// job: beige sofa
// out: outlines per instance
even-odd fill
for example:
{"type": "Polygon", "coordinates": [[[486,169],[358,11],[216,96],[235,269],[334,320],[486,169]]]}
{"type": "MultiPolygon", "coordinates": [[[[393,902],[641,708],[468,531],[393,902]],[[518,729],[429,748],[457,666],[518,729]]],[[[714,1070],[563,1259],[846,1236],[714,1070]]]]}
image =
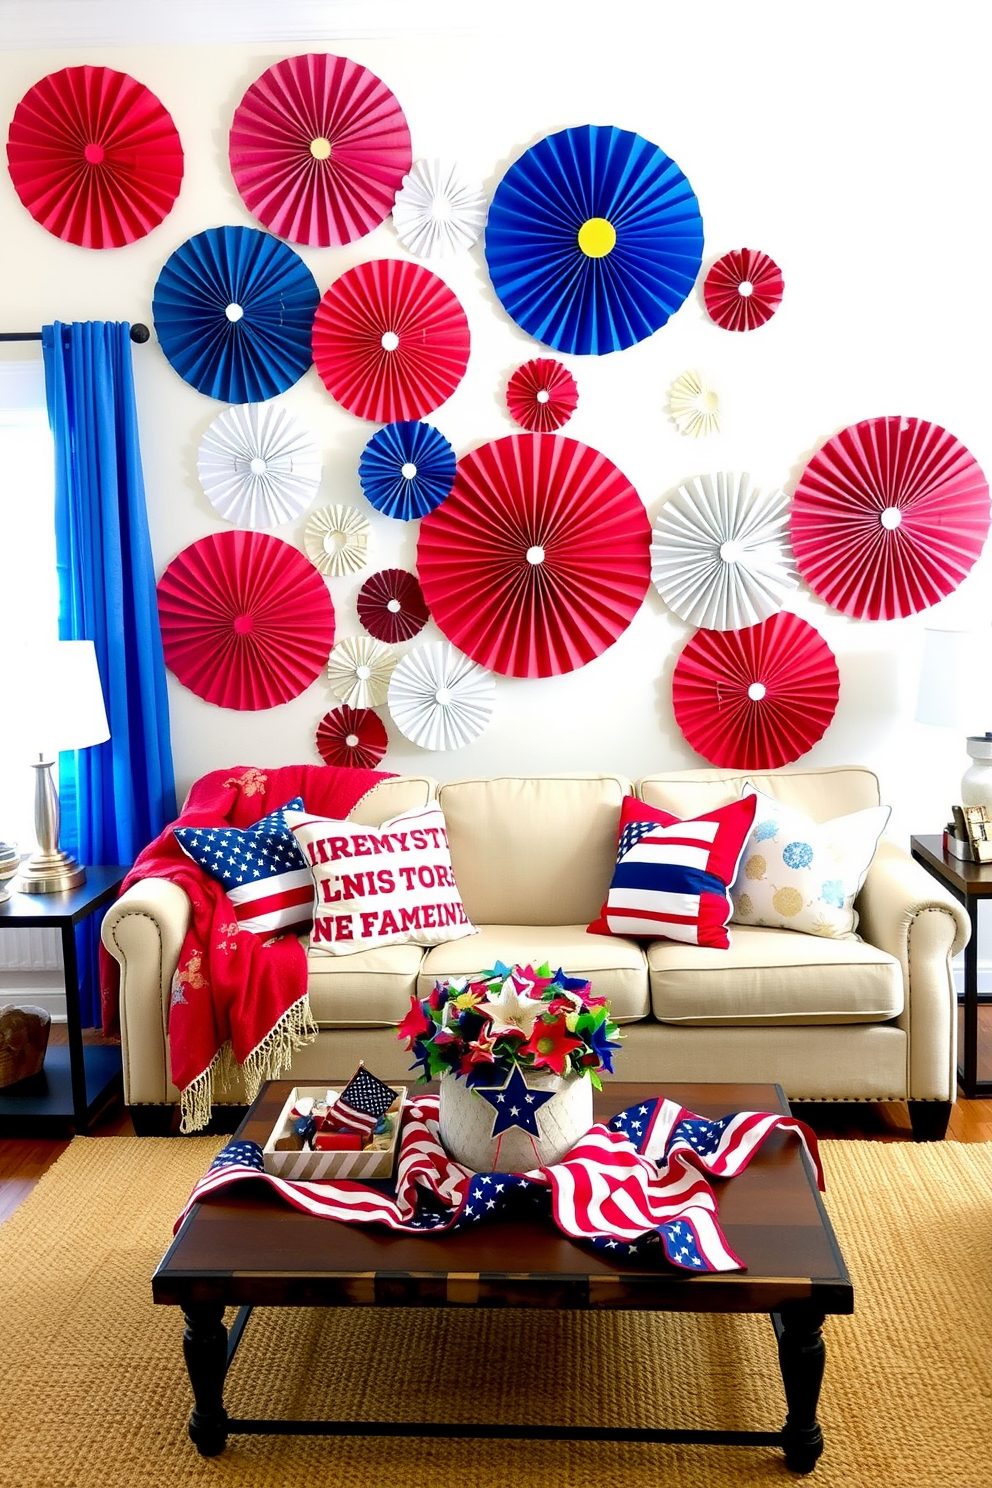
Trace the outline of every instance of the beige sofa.
{"type": "MultiPolygon", "coordinates": [[[[966,943],[970,927],[962,908],[896,844],[883,838],[858,900],[861,940],[832,940],[785,930],[732,925],[729,952],[663,941],[648,944],[587,933],[611,882],[621,801],[628,793],[687,818],[737,798],[744,780],[823,821],[879,803],[879,782],[869,770],[845,767],[742,774],[710,769],[657,774],[636,782],[610,774],[466,779],[440,785],[426,775],[382,781],[352,815],[371,826],[437,796],[445,815],[456,882],[477,935],[424,949],[410,943],[346,956],[310,956],[309,995],[320,1036],[294,1056],[291,1074],[302,1081],[344,1080],[361,1059],[387,1080],[408,1075],[410,1057],[393,1032],[415,991],[426,995],[436,978],[476,972],[496,962],[549,960],[608,996],[625,1038],[615,1073],[620,1079],[777,1081],[794,1101],[908,1101],[917,1138],[942,1137],[956,1090],[956,1008],[950,961],[966,943]]],[[[103,943],[120,964],[124,1093],[138,1132],[166,1130],[179,1094],[171,1079],[166,1033],[171,983],[188,921],[188,901],[177,885],[151,878],[129,889],[104,916],[103,943]]],[[[221,1103],[243,1104],[244,1093],[236,1084],[218,1097],[221,1103]]]]}

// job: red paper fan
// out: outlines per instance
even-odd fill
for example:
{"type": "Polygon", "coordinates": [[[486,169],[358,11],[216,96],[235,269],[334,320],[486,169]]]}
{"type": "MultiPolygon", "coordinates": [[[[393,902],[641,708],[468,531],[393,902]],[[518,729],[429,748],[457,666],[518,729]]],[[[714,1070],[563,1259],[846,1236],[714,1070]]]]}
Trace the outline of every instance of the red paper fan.
{"type": "Polygon", "coordinates": [[[891,619],[915,613],[937,603],[960,585],[981,553],[990,525],[989,484],[975,458],[957,438],[936,424],[913,418],[886,417],[860,421],[832,437],[809,461],[791,501],[790,533],[799,571],[814,592],[837,609],[858,619],[891,619]]]}
{"type": "Polygon", "coordinates": [[[316,742],[318,750],[327,765],[372,769],[382,758],[388,745],[387,731],[381,719],[369,708],[355,709],[343,704],[325,715],[317,729],[316,742]]]}
{"type": "Polygon", "coordinates": [[[441,279],[423,266],[395,259],[380,259],[361,264],[343,273],[326,292],[317,308],[313,328],[313,359],[325,387],[342,406],[359,417],[383,423],[419,419],[445,402],[461,381],[468,361],[470,340],[467,318],[457,298],[441,279]]]}
{"type": "Polygon", "coordinates": [[[578,390],[572,374],[559,362],[551,358],[537,358],[522,365],[511,377],[507,385],[506,400],[509,413],[521,427],[533,432],[551,432],[564,425],[574,412],[578,402],[578,390]]]}
{"type": "Polygon", "coordinates": [[[315,680],[325,666],[334,640],[335,622],[332,602],[325,582],[313,565],[289,543],[268,534],[236,530],[209,536],[186,547],[169,566],[158,583],[158,601],[165,661],[180,681],[195,694],[216,705],[244,711],[273,707],[299,695],[315,680]]]}
{"type": "Polygon", "coordinates": [[[738,631],[698,631],[685,645],[675,667],[672,691],[675,717],[687,741],[709,764],[736,769],[770,769],[790,764],[807,752],[824,734],[834,715],[839,693],[839,673],[833,654],[817,629],[793,613],[779,612],[765,621],[738,631]]]}
{"type": "Polygon", "coordinates": [[[339,246],[363,237],[386,219],[413,159],[408,124],[394,95],[373,72],[349,59],[322,53],[289,57],[271,66],[246,92],[234,115],[229,142],[229,158],[236,186],[249,210],[272,232],[291,241],[316,246],[339,246]]]}
{"type": "Polygon", "coordinates": [[[135,79],[106,67],[76,66],[50,74],[33,86],[18,104],[11,121],[7,146],[9,172],[18,196],[31,215],[53,235],[80,246],[96,249],[122,246],[146,235],[169,213],[179,190],[183,174],[183,151],[172,118],[155,95],[135,79]]]}
{"type": "Polygon", "coordinates": [[[440,506],[422,519],[418,547],[418,572],[431,615],[443,634],[469,657],[487,669],[514,676],[549,676],[577,669],[599,655],[618,639],[638,611],[650,582],[650,525],[643,503],[625,476],[605,455],[562,435],[512,435],[480,447],[459,461],[453,491],[440,506]]]}
{"type": "Polygon", "coordinates": [[[362,625],[376,639],[391,644],[410,639],[421,631],[430,616],[419,582],[414,575],[398,568],[389,568],[372,575],[362,586],[357,597],[357,612],[362,625]]]}
{"type": "Polygon", "coordinates": [[[743,248],[728,253],[716,261],[705,277],[703,289],[705,305],[710,318],[722,328],[733,331],[748,331],[762,325],[772,316],[782,300],[784,283],[781,271],[776,263],[766,254],[757,250],[743,248]]]}

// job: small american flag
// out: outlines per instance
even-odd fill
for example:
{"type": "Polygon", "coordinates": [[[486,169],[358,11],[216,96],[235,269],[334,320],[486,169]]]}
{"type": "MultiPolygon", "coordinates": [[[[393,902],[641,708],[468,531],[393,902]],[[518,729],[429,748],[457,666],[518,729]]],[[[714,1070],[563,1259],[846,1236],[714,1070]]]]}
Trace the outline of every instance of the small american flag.
{"type": "Polygon", "coordinates": [[[263,936],[279,930],[305,934],[312,925],[314,894],[313,876],[283,811],[304,807],[299,796],[244,830],[226,826],[175,828],[175,835],[184,852],[203,869],[221,883],[232,903],[239,928],[263,936]]]}
{"type": "Polygon", "coordinates": [[[366,1069],[364,1065],[360,1065],[355,1074],[341,1093],[329,1112],[333,1124],[357,1131],[366,1136],[371,1135],[380,1119],[398,1096],[398,1092],[366,1069]]]}

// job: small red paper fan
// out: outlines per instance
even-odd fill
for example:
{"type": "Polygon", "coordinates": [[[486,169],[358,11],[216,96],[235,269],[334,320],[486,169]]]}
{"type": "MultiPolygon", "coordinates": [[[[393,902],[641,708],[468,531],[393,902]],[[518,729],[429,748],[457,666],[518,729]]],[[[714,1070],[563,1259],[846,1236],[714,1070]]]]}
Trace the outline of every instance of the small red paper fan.
{"type": "Polygon", "coordinates": [[[270,708],[301,694],[323,670],[334,640],[335,622],[332,602],[325,582],[313,565],[289,543],[268,534],[236,530],[203,538],[183,550],[168,567],[158,583],[158,602],[165,662],[179,680],[195,694],[216,705],[244,711],[270,708]]]}
{"type": "Polygon", "coordinates": [[[757,250],[743,248],[729,252],[715,262],[705,277],[703,289],[705,305],[710,318],[722,328],[733,331],[749,331],[767,322],[775,312],[782,300],[784,289],[783,276],[777,264],[766,254],[757,250]]]}
{"type": "Polygon", "coordinates": [[[989,483],[973,455],[956,437],[938,425],[914,418],[884,417],[859,422],[834,435],[811,459],[801,477],[791,502],[790,533],[799,572],[815,593],[833,607],[858,619],[892,619],[916,613],[937,603],[958,587],[979,557],[990,529],[989,483]]]}
{"type": "Polygon", "coordinates": [[[835,713],[839,692],[839,673],[833,653],[815,628],[793,613],[782,612],[741,631],[699,631],[687,642],[675,666],[672,691],[675,717],[687,741],[711,765],[736,769],[771,769],[790,764],[806,753],[824,734],[835,713]]]}
{"type": "Polygon", "coordinates": [[[372,575],[362,586],[358,594],[356,604],[359,619],[366,630],[377,639],[390,644],[408,640],[420,632],[429,618],[429,611],[416,576],[399,568],[389,568],[372,575]]]}
{"type": "Polygon", "coordinates": [[[642,500],[621,471],[602,453],[561,435],[520,433],[483,445],[459,461],[453,491],[439,507],[422,518],[416,567],[434,622],[454,645],[486,669],[513,676],[549,676],[575,670],[603,652],[619,638],[639,609],[650,582],[650,525],[642,500]]]}
{"type": "Polygon", "coordinates": [[[470,338],[466,315],[456,296],[441,279],[423,266],[395,259],[382,259],[360,264],[342,274],[325,293],[317,309],[313,326],[313,357],[320,378],[334,399],[355,416],[382,423],[419,419],[445,402],[461,381],[469,358],[470,338]]]}
{"type": "Polygon", "coordinates": [[[388,735],[382,720],[369,708],[355,709],[343,704],[325,715],[317,729],[316,744],[319,752],[327,765],[371,769],[382,759],[388,744],[388,735]]]}
{"type": "Polygon", "coordinates": [[[572,374],[559,362],[550,358],[538,358],[521,365],[510,378],[507,386],[506,401],[510,414],[521,427],[532,432],[551,432],[564,425],[574,412],[578,402],[578,390],[572,374]]]}
{"type": "Polygon", "coordinates": [[[183,151],[173,120],[156,96],[134,78],[106,67],[77,65],[41,78],[21,99],[11,121],[7,143],[8,169],[21,203],[46,230],[65,241],[91,249],[120,247],[144,236],[165,219],[177,196],[183,176],[183,151]]]}
{"type": "Polygon", "coordinates": [[[230,133],[229,156],[234,181],[247,207],[272,232],[291,241],[316,246],[339,246],[363,237],[385,220],[412,162],[410,131],[396,97],[373,72],[349,59],[324,53],[289,57],[273,65],[249,87],[235,113],[230,133]]]}

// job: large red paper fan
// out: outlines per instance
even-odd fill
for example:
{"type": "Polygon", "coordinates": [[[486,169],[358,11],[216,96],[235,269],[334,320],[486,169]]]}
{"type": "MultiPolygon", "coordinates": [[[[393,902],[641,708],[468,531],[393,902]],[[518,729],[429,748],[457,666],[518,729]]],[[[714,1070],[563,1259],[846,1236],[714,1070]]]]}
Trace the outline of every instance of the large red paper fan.
{"type": "Polygon", "coordinates": [[[408,640],[420,632],[429,618],[429,612],[419,583],[415,575],[399,568],[388,568],[373,574],[360,588],[356,602],[358,617],[365,629],[376,639],[391,644],[408,640]]]}
{"type": "Polygon", "coordinates": [[[812,590],[833,607],[858,619],[890,619],[916,613],[937,603],[958,587],[978,559],[990,528],[989,484],[975,458],[955,436],[936,424],[913,418],[886,417],[862,421],[833,436],[811,459],[798,483],[791,505],[790,534],[799,571],[812,590]]]}
{"type": "Polygon", "coordinates": [[[356,416],[381,423],[419,419],[443,404],[461,382],[468,362],[470,339],[467,317],[456,296],[441,279],[423,266],[395,259],[381,259],[360,264],[342,274],[328,289],[317,308],[313,326],[313,359],[323,384],[339,404],[356,416]]]}
{"type": "Polygon", "coordinates": [[[56,237],[91,250],[119,247],[145,236],[165,218],[177,197],[183,174],[183,151],[173,120],[158,98],[147,87],[125,74],[106,67],[76,65],[48,75],[27,91],[15,110],[7,139],[8,168],[18,197],[37,222],[56,237]]]}
{"type": "Polygon", "coordinates": [[[760,623],[738,631],[698,631],[685,645],[674,670],[672,692],[675,717],[688,743],[711,765],[736,769],[774,769],[798,760],[822,737],[834,716],[839,694],[839,673],[833,653],[814,626],[792,613],[781,612],[760,623]]]}
{"type": "Polygon", "coordinates": [[[289,57],[273,65],[249,87],[235,113],[230,133],[229,156],[234,181],[247,207],[270,231],[290,241],[315,246],[339,246],[363,237],[385,220],[412,162],[410,131],[396,97],[373,72],[349,59],[324,53],[289,57]]]}
{"type": "Polygon", "coordinates": [[[369,708],[356,709],[343,704],[325,715],[317,729],[316,742],[319,753],[327,765],[370,769],[382,759],[388,744],[388,735],[382,720],[369,708]]]}
{"type": "Polygon", "coordinates": [[[436,625],[451,642],[481,666],[508,676],[550,676],[580,668],[614,643],[636,615],[650,582],[650,524],[641,499],[622,472],[604,454],[573,440],[553,434],[515,434],[484,445],[459,461],[453,490],[444,502],[421,520],[417,566],[423,591],[436,625]]]}
{"type": "Polygon", "coordinates": [[[158,584],[158,602],[165,661],[180,681],[198,696],[216,705],[244,711],[270,708],[298,696],[317,678],[327,661],[335,637],[334,607],[324,580],[311,563],[289,543],[268,534],[237,530],[213,535],[189,545],[169,565],[158,584]]]}

